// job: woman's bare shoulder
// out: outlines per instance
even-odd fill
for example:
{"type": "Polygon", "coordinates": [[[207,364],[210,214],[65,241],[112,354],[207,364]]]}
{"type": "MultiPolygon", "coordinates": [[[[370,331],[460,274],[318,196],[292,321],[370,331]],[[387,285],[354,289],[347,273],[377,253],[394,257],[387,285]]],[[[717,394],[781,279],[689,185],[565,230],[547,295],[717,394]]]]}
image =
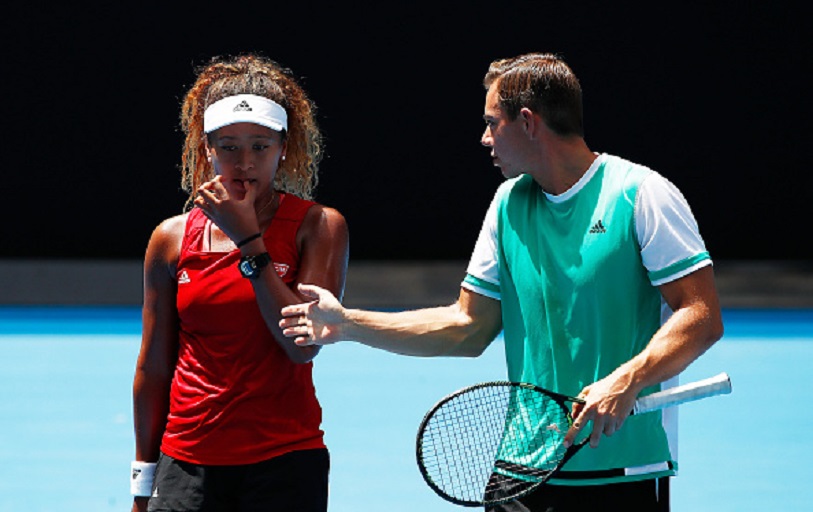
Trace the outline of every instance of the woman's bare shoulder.
{"type": "Polygon", "coordinates": [[[151,236],[147,250],[147,258],[153,258],[167,262],[176,261],[179,255],[181,243],[184,233],[188,212],[165,219],[154,230],[151,236]]]}
{"type": "Polygon", "coordinates": [[[188,214],[189,213],[184,213],[166,219],[157,225],[153,232],[152,237],[153,239],[157,238],[162,239],[179,240],[183,235],[188,214]]]}

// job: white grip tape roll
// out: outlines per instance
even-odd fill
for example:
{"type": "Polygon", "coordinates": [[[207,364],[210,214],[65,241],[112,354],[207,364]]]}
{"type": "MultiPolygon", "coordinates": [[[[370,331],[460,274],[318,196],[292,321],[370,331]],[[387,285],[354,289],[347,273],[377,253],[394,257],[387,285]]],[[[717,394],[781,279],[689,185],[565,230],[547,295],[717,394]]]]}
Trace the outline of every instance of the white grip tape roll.
{"type": "Polygon", "coordinates": [[[664,390],[638,399],[635,404],[633,414],[638,414],[674,406],[687,402],[718,395],[730,393],[732,388],[729,376],[724,372],[713,377],[664,390]]]}
{"type": "Polygon", "coordinates": [[[133,496],[140,497],[149,497],[151,494],[155,471],[157,463],[152,463],[137,461],[131,462],[131,472],[130,491],[133,496]]]}

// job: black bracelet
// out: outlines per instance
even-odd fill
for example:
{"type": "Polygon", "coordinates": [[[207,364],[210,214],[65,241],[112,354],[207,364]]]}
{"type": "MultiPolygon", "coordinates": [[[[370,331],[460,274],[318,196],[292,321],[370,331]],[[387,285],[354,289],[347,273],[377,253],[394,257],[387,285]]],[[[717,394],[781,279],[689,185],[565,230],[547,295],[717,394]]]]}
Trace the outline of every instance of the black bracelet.
{"type": "Polygon", "coordinates": [[[257,233],[246,238],[236,244],[236,247],[239,248],[256,239],[261,237],[262,233],[257,232],[259,233],[257,233]]]}

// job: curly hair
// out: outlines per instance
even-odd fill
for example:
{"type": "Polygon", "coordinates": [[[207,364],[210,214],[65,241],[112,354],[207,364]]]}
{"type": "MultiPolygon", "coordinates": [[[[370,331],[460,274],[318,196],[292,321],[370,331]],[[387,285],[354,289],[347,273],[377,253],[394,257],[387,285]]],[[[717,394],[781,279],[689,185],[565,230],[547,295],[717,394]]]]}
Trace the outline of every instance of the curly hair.
{"type": "Polygon", "coordinates": [[[244,54],[234,57],[213,57],[209,63],[199,68],[196,80],[185,96],[181,111],[181,127],[185,137],[182,159],[181,188],[189,194],[185,208],[191,207],[197,188],[205,182],[214,178],[214,167],[207,159],[203,126],[204,112],[209,105],[226,97],[241,94],[252,94],[269,98],[283,107],[288,115],[288,130],[282,134],[287,143],[286,159],[282,161],[277,173],[274,184],[275,189],[293,194],[304,199],[311,199],[318,180],[318,166],[323,155],[323,137],[315,119],[316,107],[299,84],[291,70],[266,57],[255,54],[244,54]]]}
{"type": "Polygon", "coordinates": [[[530,53],[507,59],[494,60],[491,64],[483,82],[486,90],[496,83],[501,107],[511,120],[515,119],[522,108],[526,107],[541,115],[550,129],[562,136],[575,135],[584,136],[582,94],[578,79],[567,64],[555,54],[547,53],[530,53]]]}

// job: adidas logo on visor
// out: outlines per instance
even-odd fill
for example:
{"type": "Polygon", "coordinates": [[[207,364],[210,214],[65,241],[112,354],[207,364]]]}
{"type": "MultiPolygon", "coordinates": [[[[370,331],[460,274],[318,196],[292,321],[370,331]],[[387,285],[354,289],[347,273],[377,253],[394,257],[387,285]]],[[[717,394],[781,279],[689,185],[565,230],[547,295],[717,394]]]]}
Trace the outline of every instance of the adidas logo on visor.
{"type": "Polygon", "coordinates": [[[235,106],[233,110],[234,112],[245,111],[252,111],[252,109],[245,99],[239,103],[239,104],[235,106]]]}

